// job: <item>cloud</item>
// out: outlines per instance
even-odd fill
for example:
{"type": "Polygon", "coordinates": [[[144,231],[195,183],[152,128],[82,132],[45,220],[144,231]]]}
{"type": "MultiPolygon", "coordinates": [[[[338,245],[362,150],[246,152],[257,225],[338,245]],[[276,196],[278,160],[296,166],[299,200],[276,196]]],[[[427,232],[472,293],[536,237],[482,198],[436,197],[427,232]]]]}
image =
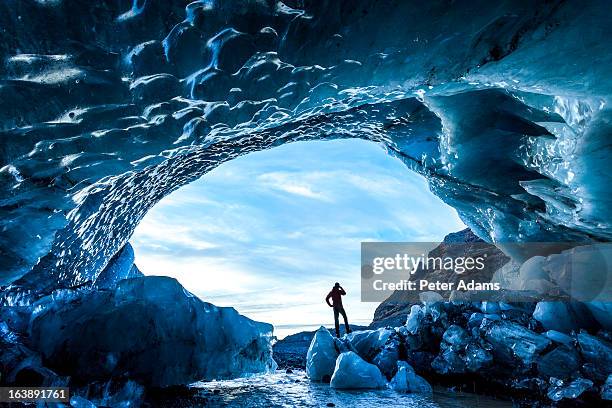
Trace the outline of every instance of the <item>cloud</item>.
{"type": "Polygon", "coordinates": [[[329,202],[333,202],[333,200],[327,195],[319,191],[315,191],[311,181],[308,180],[312,178],[312,174],[306,173],[272,172],[270,172],[257,176],[256,180],[265,188],[269,188],[295,195],[311,199],[329,202]]]}
{"type": "Polygon", "coordinates": [[[201,179],[182,188],[163,200],[148,213],[136,230],[132,240],[136,253],[136,263],[145,274],[174,276],[189,290],[204,300],[222,306],[232,306],[249,317],[279,325],[283,335],[306,325],[333,324],[333,315],[323,301],[334,281],[341,281],[348,293],[345,300],[350,322],[369,322],[377,304],[360,302],[360,242],[365,241],[440,241],[446,233],[464,228],[455,211],[444,204],[430,192],[424,179],[408,170],[399,160],[390,157],[376,145],[365,141],[343,140],[332,142],[295,143],[237,158],[216,168],[201,179]]]}

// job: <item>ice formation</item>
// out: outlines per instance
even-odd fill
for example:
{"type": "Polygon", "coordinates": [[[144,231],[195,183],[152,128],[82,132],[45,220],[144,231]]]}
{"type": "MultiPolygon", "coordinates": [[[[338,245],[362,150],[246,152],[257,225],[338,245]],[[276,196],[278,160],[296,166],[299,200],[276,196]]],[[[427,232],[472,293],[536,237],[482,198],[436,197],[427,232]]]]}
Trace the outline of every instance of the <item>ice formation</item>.
{"type": "Polygon", "coordinates": [[[306,372],[309,378],[314,381],[320,381],[329,382],[333,373],[338,355],[334,339],[330,333],[325,327],[321,326],[316,332],[308,349],[306,363],[306,372]]]}
{"type": "Polygon", "coordinates": [[[490,241],[589,241],[610,239],[611,186],[609,157],[610,33],[606,2],[514,1],[491,2],[345,1],[194,1],[185,7],[183,2],[150,1],[87,3],[66,0],[49,2],[5,2],[0,5],[2,27],[0,109],[1,269],[0,284],[12,283],[25,290],[46,291],[94,280],[125,243],[146,211],[167,194],[233,157],[293,141],[338,138],[362,138],[376,142],[429,180],[431,190],[454,208],[478,235],[490,241]]]}
{"type": "Polygon", "coordinates": [[[120,281],[115,289],[93,291],[66,302],[60,300],[51,303],[33,315],[30,325],[30,337],[33,347],[41,353],[44,363],[60,374],[77,376],[79,382],[100,381],[124,376],[149,386],[167,386],[191,383],[200,380],[222,379],[269,371],[276,367],[271,355],[272,325],[256,322],[238,314],[233,308],[222,308],[203,302],[188,292],[174,278],[151,276],[120,281]]]}
{"type": "Polygon", "coordinates": [[[351,351],[347,351],[339,355],[336,361],[333,375],[331,379],[330,386],[337,389],[371,389],[382,388],[386,386],[386,381],[378,368],[374,365],[366,362],[356,353],[351,351]]]}
{"type": "MultiPolygon", "coordinates": [[[[270,366],[259,346],[243,344],[244,339],[260,339],[268,326],[246,322],[232,312],[201,303],[166,282],[167,295],[147,286],[130,265],[129,237],[146,212],[167,194],[237,156],[291,142],[339,138],[358,138],[374,141],[428,180],[431,191],[454,208],[478,236],[495,244],[518,263],[536,255],[519,275],[547,290],[550,278],[563,287],[565,276],[553,268],[570,253],[550,257],[535,246],[530,251],[516,252],[508,242],[565,242],[589,244],[610,241],[612,200],[610,81],[612,28],[606,1],[519,0],[448,2],[345,0],[202,0],[189,3],[159,0],[84,2],[76,0],[0,2],[0,225],[1,345],[0,364],[15,376],[45,380],[52,377],[20,341],[35,304],[38,309],[31,330],[55,330],[63,336],[60,322],[45,311],[54,308],[65,318],[85,317],[95,327],[110,328],[92,305],[104,298],[110,301],[136,291],[138,296],[180,300],[171,306],[189,311],[197,323],[207,324],[201,310],[210,310],[218,321],[228,322],[234,351],[246,351],[233,361],[220,357],[231,369],[221,374],[216,363],[197,362],[195,373],[220,376],[270,366]]],[[[531,313],[485,307],[459,319],[474,342],[454,328],[441,342],[444,347],[434,358],[441,373],[486,369],[492,358],[514,366],[535,364],[568,336],[578,345],[586,378],[548,384],[553,398],[589,393],[588,380],[600,387],[610,373],[610,346],[603,338],[572,330],[596,324],[612,329],[611,308],[604,298],[583,297],[585,288],[569,285],[590,313],[572,310],[572,320],[554,321],[559,310],[542,305],[536,315],[549,334],[536,333],[531,313]]],[[[415,351],[411,364],[417,371],[432,364],[426,348],[432,337],[446,334],[448,310],[430,305],[415,308],[408,324],[395,333],[376,332],[377,348],[363,346],[387,378],[396,370],[390,363],[405,344],[415,351]]],[[[160,385],[192,377],[179,367],[164,374],[149,367],[142,377],[160,385]]],[[[139,370],[139,361],[110,354],[95,367],[111,371],[121,363],[139,370]]],[[[57,356],[57,338],[45,339],[38,333],[36,340],[51,364],[57,356]]],[[[608,282],[603,270],[580,269],[582,280],[608,282]]],[[[346,344],[337,344],[348,362],[357,361],[346,344]]],[[[574,354],[561,349],[552,356],[570,361],[574,354]]],[[[573,252],[577,258],[598,245],[587,245],[573,252]]],[[[110,304],[109,317],[122,314],[120,305],[110,304]]],[[[68,338],[76,352],[90,346],[68,338]]],[[[178,325],[184,320],[168,321],[156,314],[155,321],[178,325]]],[[[550,362],[540,361],[541,370],[550,370],[550,362]]],[[[186,330],[183,341],[196,334],[186,330]]],[[[140,306],[145,314],[156,310],[140,306]]]]}
{"type": "Polygon", "coordinates": [[[394,376],[389,385],[389,387],[399,392],[407,392],[431,394],[433,391],[431,385],[424,379],[416,374],[411,366],[406,361],[398,361],[396,366],[398,366],[396,375],[394,376]]]}

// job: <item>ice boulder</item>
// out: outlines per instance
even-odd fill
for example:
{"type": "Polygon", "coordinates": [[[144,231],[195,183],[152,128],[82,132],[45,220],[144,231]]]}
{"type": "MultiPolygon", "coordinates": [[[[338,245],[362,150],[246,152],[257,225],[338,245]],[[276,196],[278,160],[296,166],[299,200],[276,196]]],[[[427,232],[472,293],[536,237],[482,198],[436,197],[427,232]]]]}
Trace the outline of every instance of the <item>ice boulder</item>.
{"type": "Polygon", "coordinates": [[[423,308],[419,305],[412,305],[411,309],[406,321],[405,326],[406,330],[411,334],[416,334],[418,330],[421,326],[421,322],[425,316],[423,308]]]}
{"type": "Polygon", "coordinates": [[[567,384],[562,381],[554,378],[547,394],[550,399],[554,401],[559,401],[563,399],[574,399],[578,397],[583,393],[593,387],[593,382],[587,379],[581,378],[579,377],[568,383],[567,384]]]}
{"type": "Polygon", "coordinates": [[[547,337],[543,336],[515,323],[507,321],[489,321],[483,328],[485,338],[493,347],[492,352],[496,360],[513,365],[518,361],[527,366],[534,362],[535,358],[546,349],[547,349],[552,342],[547,337]]]}
{"type": "Polygon", "coordinates": [[[202,301],[187,291],[174,278],[151,276],[119,281],[115,289],[82,293],[80,297],[67,302],[54,302],[41,312],[33,316],[31,323],[31,340],[34,348],[42,354],[44,363],[62,375],[70,375],[82,382],[97,381],[125,375],[145,385],[166,386],[191,383],[198,380],[223,379],[271,370],[276,367],[271,355],[272,325],[253,321],[239,314],[232,308],[221,308],[202,301]]]}
{"type": "Polygon", "coordinates": [[[580,357],[578,353],[573,347],[566,345],[561,345],[538,359],[536,363],[537,370],[540,375],[545,378],[553,377],[564,380],[568,379],[580,371],[580,357]]]}
{"type": "Polygon", "coordinates": [[[588,378],[603,382],[612,371],[612,344],[598,337],[587,334],[582,332],[577,335],[578,345],[579,350],[582,357],[586,363],[583,367],[583,371],[587,374],[588,378]]]}
{"type": "Polygon", "coordinates": [[[612,400],[612,374],[610,374],[607,378],[604,384],[601,388],[601,395],[602,399],[607,400],[612,400]]]}
{"type": "Polygon", "coordinates": [[[332,388],[341,389],[373,389],[382,388],[387,384],[378,367],[365,361],[355,352],[349,351],[342,354],[337,358],[333,375],[330,384],[332,388]]]}
{"type": "Polygon", "coordinates": [[[370,361],[379,353],[395,333],[395,330],[384,328],[380,328],[375,330],[370,330],[356,331],[346,335],[346,338],[350,343],[353,349],[363,358],[370,361]]]}
{"type": "Polygon", "coordinates": [[[394,334],[386,343],[382,349],[376,355],[371,362],[377,366],[387,379],[391,379],[396,372],[397,368],[396,362],[400,359],[400,354],[401,342],[398,334],[394,334]]]}
{"type": "Polygon", "coordinates": [[[390,388],[398,392],[432,394],[432,387],[425,379],[416,374],[411,366],[406,361],[397,361],[397,372],[389,384],[390,388]]]}
{"type": "Polygon", "coordinates": [[[318,381],[329,382],[333,373],[338,355],[334,339],[329,331],[325,327],[321,326],[315,333],[308,350],[306,362],[306,372],[308,377],[313,381],[318,381]]]}
{"type": "Polygon", "coordinates": [[[574,302],[571,303],[558,301],[553,301],[549,302],[538,302],[532,316],[541,323],[546,330],[555,330],[564,333],[569,333],[582,327],[586,327],[593,319],[588,309],[582,304],[574,302]]]}

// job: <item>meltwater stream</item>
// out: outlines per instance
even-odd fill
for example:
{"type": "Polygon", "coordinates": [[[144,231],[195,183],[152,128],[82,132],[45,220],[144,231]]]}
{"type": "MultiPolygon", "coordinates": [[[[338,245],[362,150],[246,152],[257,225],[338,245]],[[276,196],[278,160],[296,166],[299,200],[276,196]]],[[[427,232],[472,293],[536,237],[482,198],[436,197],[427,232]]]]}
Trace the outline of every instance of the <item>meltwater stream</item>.
{"type": "MultiPolygon", "coordinates": [[[[272,374],[255,376],[226,381],[217,381],[197,383],[193,387],[199,390],[192,400],[188,403],[190,406],[267,408],[316,407],[334,406],[340,408],[364,407],[373,408],[390,408],[394,407],[417,408],[497,408],[512,407],[512,403],[472,394],[449,391],[443,388],[435,388],[433,396],[414,394],[403,394],[390,390],[366,390],[342,391],[331,388],[328,384],[310,382],[303,371],[297,370],[289,374],[279,370],[272,374]]],[[[179,406],[188,401],[181,401],[179,406]]]]}

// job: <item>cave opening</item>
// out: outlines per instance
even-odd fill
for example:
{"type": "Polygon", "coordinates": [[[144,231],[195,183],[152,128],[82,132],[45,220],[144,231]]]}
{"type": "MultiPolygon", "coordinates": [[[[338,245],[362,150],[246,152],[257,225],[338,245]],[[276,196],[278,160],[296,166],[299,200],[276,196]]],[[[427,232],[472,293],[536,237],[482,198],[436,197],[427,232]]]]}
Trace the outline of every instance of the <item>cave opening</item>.
{"type": "Polygon", "coordinates": [[[197,180],[164,198],[149,211],[136,228],[130,241],[135,253],[135,263],[145,275],[173,276],[187,289],[202,299],[218,306],[230,306],[251,319],[272,323],[277,339],[302,331],[312,331],[322,325],[333,327],[333,318],[323,299],[335,281],[341,281],[348,293],[345,300],[352,325],[369,326],[378,303],[361,302],[359,250],[361,241],[403,241],[440,242],[446,234],[466,228],[455,211],[430,192],[424,178],[408,170],[402,161],[389,155],[375,143],[356,139],[342,140],[297,142],[240,157],[223,164],[197,180]]]}

